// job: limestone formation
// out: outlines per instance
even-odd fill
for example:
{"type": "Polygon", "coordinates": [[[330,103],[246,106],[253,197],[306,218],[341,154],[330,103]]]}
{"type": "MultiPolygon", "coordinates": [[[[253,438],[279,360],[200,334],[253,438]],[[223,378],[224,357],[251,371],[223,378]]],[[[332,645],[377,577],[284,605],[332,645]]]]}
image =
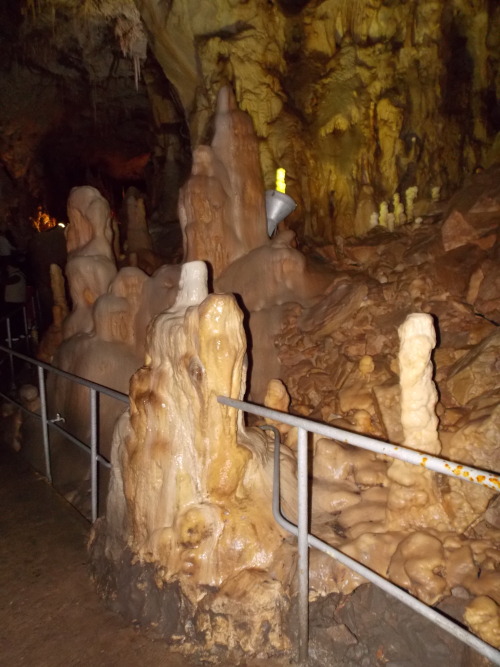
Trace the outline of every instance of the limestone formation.
{"type": "Polygon", "coordinates": [[[222,88],[219,95],[215,120],[215,133],[211,146],[200,146],[195,152],[192,174],[180,194],[179,213],[184,239],[185,260],[207,260],[215,292],[230,292],[238,295],[249,318],[252,341],[252,374],[250,380],[250,394],[255,399],[263,401],[267,388],[268,382],[280,374],[280,367],[272,345],[272,338],[280,329],[282,317],[281,306],[290,302],[308,304],[316,302],[331,280],[331,272],[307,263],[305,257],[294,246],[294,234],[289,231],[278,233],[271,241],[267,234],[264,191],[257,155],[258,142],[247,114],[237,108],[233,94],[229,88],[222,88]]]}
{"type": "Polygon", "coordinates": [[[258,158],[257,143],[250,118],[237,107],[233,94],[229,88],[224,88],[219,92],[215,122],[215,133],[210,147],[200,145],[194,153],[192,175],[180,194],[179,214],[184,237],[185,260],[200,259],[209,261],[215,280],[233,262],[250,251],[263,245],[267,242],[265,205],[263,195],[264,188],[258,158]]]}
{"type": "MultiPolygon", "coordinates": [[[[54,366],[127,394],[130,376],[142,364],[146,329],[153,316],[173,303],[177,290],[180,267],[161,267],[151,278],[138,268],[126,267],[117,272],[113,251],[111,218],[108,203],[96,189],[86,186],[72,190],[68,202],[70,221],[66,233],[69,253],[66,274],[72,301],[72,310],[61,324],[63,340],[56,350],[50,347],[47,337],[42,343],[42,349],[49,349],[54,366]]],[[[89,442],[89,412],[88,389],[69,385],[67,380],[58,376],[49,376],[50,410],[64,416],[68,428],[85,442],[89,442]]],[[[109,455],[111,436],[116,418],[123,410],[123,405],[112,399],[102,396],[100,405],[102,454],[109,455]]]]}
{"type": "MultiPolygon", "coordinates": [[[[498,467],[498,380],[495,362],[497,326],[477,313],[466,299],[475,270],[496,256],[498,239],[494,231],[494,245],[443,247],[443,221],[429,213],[421,224],[372,229],[364,239],[339,240],[334,247],[306,245],[299,250],[289,229],[269,240],[264,228],[262,183],[255,167],[235,157],[234,146],[249,145],[248,155],[255,157],[257,140],[226,89],[219,100],[215,142],[201,151],[204,168],[196,161],[182,196],[187,263],[159,268],[150,278],[136,267],[110,271],[110,280],[98,282],[113,254],[106,235],[107,208],[90,188],[70,199],[82,208],[68,229],[72,260],[80,262],[80,276],[101,289],[97,298],[77,298],[80,331],[62,342],[54,361],[67,370],[125,390],[131,375],[131,411],[121,417],[114,432],[111,456],[113,471],[106,516],[95,526],[92,543],[93,567],[100,590],[131,618],[156,624],[171,642],[182,641],[185,651],[259,653],[270,654],[290,646],[285,620],[294,591],[295,548],[270,516],[271,448],[266,436],[253,428],[244,428],[241,416],[216,402],[219,394],[242,398],[248,380],[253,400],[350,430],[391,440],[429,454],[442,453],[444,457],[494,470],[498,467]],[[188,277],[191,271],[203,274],[212,271],[214,293],[188,277]],[[246,377],[245,354],[251,369],[246,377]]],[[[314,533],[432,605],[453,599],[458,589],[470,598],[488,595],[499,605],[498,510],[492,490],[457,479],[449,479],[323,437],[312,439],[311,524],[314,533]]],[[[352,593],[364,580],[346,568],[313,552],[311,559],[311,595],[314,600],[352,593]]],[[[282,508],[288,518],[296,520],[296,436],[294,430],[281,427],[282,508]]],[[[57,388],[62,415],[85,415],[84,400],[57,388]]],[[[110,445],[112,423],[101,436],[102,450],[110,445]]]]}
{"type": "Polygon", "coordinates": [[[241,313],[232,295],[207,295],[205,266],[201,261],[184,264],[177,299],[171,309],[157,316],[150,329],[146,346],[146,364],[132,377],[130,411],[121,418],[113,443],[113,470],[104,529],[110,567],[123,568],[120,558],[125,543],[131,551],[131,558],[154,566],[156,586],[179,585],[180,596],[187,599],[178,610],[185,651],[197,632],[206,650],[217,644],[249,652],[284,650],[289,644],[283,626],[289,595],[285,584],[293,564],[292,552],[288,552],[288,562],[282,562],[284,534],[272,517],[268,463],[271,452],[263,433],[255,429],[245,429],[237,411],[217,403],[217,395],[241,398],[244,391],[245,341],[241,313]],[[187,604],[189,614],[180,609],[187,604]]]}
{"type": "Polygon", "coordinates": [[[498,366],[500,337],[500,332],[497,330],[475,346],[453,365],[449,373],[446,386],[455,404],[463,406],[484,393],[497,389],[500,379],[500,370],[498,366]]]}
{"type": "Polygon", "coordinates": [[[231,84],[240,107],[249,113],[260,141],[259,152],[266,189],[273,186],[276,168],[286,168],[289,193],[300,203],[293,223],[309,234],[333,241],[335,234],[361,234],[369,230],[372,212],[398,192],[403,202],[408,188],[418,186],[420,195],[430,199],[432,189],[438,187],[449,194],[464,173],[470,173],[479,165],[492,164],[495,132],[481,100],[499,93],[494,73],[498,59],[498,12],[485,0],[471,4],[458,0],[448,3],[429,0],[415,4],[359,1],[352,3],[329,0],[319,3],[260,3],[256,1],[195,5],[179,0],[165,5],[147,0],[140,3],[141,17],[152,36],[152,48],[167,77],[173,84],[185,109],[195,146],[205,139],[210,120],[210,109],[221,85],[231,84]]]}
{"type": "Polygon", "coordinates": [[[64,323],[64,339],[80,332],[90,333],[92,327],[92,306],[99,296],[105,294],[110,283],[116,274],[116,267],[112,250],[112,231],[109,204],[96,189],[88,187],[74,188],[68,200],[68,215],[70,222],[66,230],[68,257],[66,272],[73,306],[71,314],[64,323]]]}
{"type": "Polygon", "coordinates": [[[69,310],[66,298],[65,289],[65,283],[61,268],[56,264],[51,264],[50,269],[51,286],[53,297],[52,318],[52,322],[45,334],[37,349],[37,358],[47,363],[51,363],[55,352],[60,345],[63,339],[63,322],[69,314],[69,310]]]}
{"type": "Polygon", "coordinates": [[[153,250],[153,244],[149,232],[145,209],[144,198],[135,188],[129,188],[124,199],[124,206],[126,226],[126,249],[130,266],[137,266],[150,275],[158,268],[162,265],[161,259],[153,250]]]}
{"type": "Polygon", "coordinates": [[[494,600],[486,596],[481,596],[474,599],[468,606],[465,612],[465,619],[468,625],[483,639],[494,646],[500,647],[500,614],[499,605],[495,604],[494,600]]]}
{"type": "MultiPolygon", "coordinates": [[[[336,252],[337,269],[350,272],[350,284],[334,277],[330,290],[332,295],[347,294],[345,299],[325,297],[314,308],[290,307],[276,342],[283,369],[282,379],[290,397],[289,409],[348,429],[381,435],[392,442],[439,454],[456,461],[498,472],[498,383],[495,352],[497,328],[464,303],[476,267],[495,256],[497,246],[444,250],[441,242],[442,222],[433,223],[430,214],[422,227],[406,227],[390,235],[376,227],[364,239],[346,241],[336,252]],[[401,382],[410,389],[403,359],[398,359],[397,330],[413,311],[429,326],[431,312],[437,328],[438,343],[433,355],[434,367],[429,363],[434,334],[428,330],[426,351],[421,357],[419,378],[429,388],[419,397],[406,394],[411,401],[401,416],[401,382]],[[412,435],[408,430],[420,410],[429,435],[423,438],[420,425],[412,435]],[[364,296],[353,306],[356,285],[361,273],[364,296]],[[431,377],[436,380],[440,401],[433,387],[431,377]]],[[[314,447],[313,524],[316,534],[391,579],[431,605],[445,598],[453,599],[456,585],[474,596],[488,595],[488,585],[495,590],[499,569],[489,561],[481,544],[485,538],[494,554],[498,549],[498,508],[494,491],[456,479],[445,478],[400,462],[390,463],[341,444],[318,439],[314,447]]],[[[497,186],[483,175],[478,175],[473,195],[467,194],[467,206],[472,209],[478,200],[491,201],[488,193],[497,186]]],[[[334,578],[345,592],[360,584],[342,568],[334,568],[334,578]]],[[[410,342],[407,354],[418,356],[418,347],[410,342]]],[[[488,230],[498,239],[489,219],[488,230]]]]}
{"type": "Polygon", "coordinates": [[[499,159],[498,114],[499,11],[496,3],[485,0],[421,0],[417,3],[389,3],[379,0],[305,2],[215,1],[100,0],[81,2],[25,0],[19,7],[4,7],[8,52],[24,56],[6,61],[0,122],[4,130],[1,148],[3,190],[11,206],[22,191],[18,183],[43,200],[47,185],[43,175],[44,160],[51,157],[54,185],[62,198],[72,185],[74,163],[81,159],[95,180],[112,178],[127,185],[133,180],[147,178],[156,220],[173,220],[178,186],[188,173],[192,147],[209,142],[214,101],[222,85],[233,86],[239,106],[249,113],[259,138],[259,157],[266,189],[273,186],[277,167],[286,168],[289,193],[300,203],[292,221],[294,228],[332,243],[337,235],[361,234],[369,230],[373,213],[397,193],[403,203],[407,189],[418,185],[419,197],[428,199],[438,190],[446,199],[468,173],[494,165],[499,159]]]}
{"type": "MultiPolygon", "coordinates": [[[[436,342],[435,332],[431,316],[423,313],[415,313],[408,316],[398,331],[400,337],[399,362],[401,424],[403,431],[403,444],[408,448],[437,455],[442,451],[438,435],[438,422],[435,410],[437,399],[437,392],[432,379],[433,368],[430,358],[436,342]]],[[[401,525],[401,518],[407,526],[420,527],[430,521],[439,521],[441,530],[447,527],[447,518],[442,510],[435,507],[439,502],[437,483],[435,476],[421,467],[395,459],[388,468],[388,476],[394,483],[391,487],[388,499],[388,508],[392,521],[397,514],[396,525],[401,525]]]]}

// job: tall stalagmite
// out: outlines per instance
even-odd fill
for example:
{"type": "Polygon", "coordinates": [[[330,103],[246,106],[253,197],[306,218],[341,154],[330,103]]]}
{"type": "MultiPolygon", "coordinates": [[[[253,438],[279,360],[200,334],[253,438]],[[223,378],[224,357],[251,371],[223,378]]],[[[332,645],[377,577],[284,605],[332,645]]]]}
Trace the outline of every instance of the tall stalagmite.
{"type": "Polygon", "coordinates": [[[184,264],[175,306],[156,317],[148,333],[145,365],[133,376],[130,390],[131,410],[122,417],[115,431],[112,456],[113,468],[105,521],[96,526],[97,534],[105,538],[105,555],[120,579],[132,560],[139,561],[147,574],[127,585],[138,588],[121,610],[127,614],[140,596],[140,620],[159,621],[148,616],[147,598],[178,587],[178,607],[170,612],[175,620],[174,634],[182,638],[183,650],[195,650],[195,638],[204,650],[217,646],[253,653],[283,650],[289,643],[283,626],[290,596],[286,585],[295,561],[280,529],[272,517],[269,460],[272,451],[262,431],[244,428],[236,410],[217,403],[217,395],[240,398],[244,390],[246,345],[241,312],[231,295],[207,295],[206,268],[202,261],[184,264]]]}

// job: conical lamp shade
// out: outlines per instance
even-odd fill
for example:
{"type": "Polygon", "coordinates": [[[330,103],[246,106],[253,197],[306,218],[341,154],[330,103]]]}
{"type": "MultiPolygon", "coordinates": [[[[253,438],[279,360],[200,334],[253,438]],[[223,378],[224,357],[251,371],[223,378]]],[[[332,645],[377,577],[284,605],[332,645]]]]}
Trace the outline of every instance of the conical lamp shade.
{"type": "Polygon", "coordinates": [[[297,204],[290,196],[275,190],[267,190],[265,194],[266,198],[266,205],[267,225],[268,235],[271,237],[279,223],[296,208],[297,204]]]}

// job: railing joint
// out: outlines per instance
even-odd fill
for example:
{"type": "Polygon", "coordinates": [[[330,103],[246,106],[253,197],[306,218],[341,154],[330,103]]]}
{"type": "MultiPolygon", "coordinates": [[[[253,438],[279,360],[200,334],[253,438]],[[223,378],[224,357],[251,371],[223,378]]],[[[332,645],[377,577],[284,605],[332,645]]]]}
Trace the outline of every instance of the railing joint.
{"type": "Polygon", "coordinates": [[[58,413],[56,413],[56,417],[48,420],[51,423],[65,423],[65,418],[63,417],[58,413]]]}

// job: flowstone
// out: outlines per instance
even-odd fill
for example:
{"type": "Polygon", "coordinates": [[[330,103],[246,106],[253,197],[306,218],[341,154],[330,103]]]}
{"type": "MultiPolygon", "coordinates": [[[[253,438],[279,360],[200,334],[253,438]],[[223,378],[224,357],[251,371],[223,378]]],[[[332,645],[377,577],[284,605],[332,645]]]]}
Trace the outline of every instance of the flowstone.
{"type": "Polygon", "coordinates": [[[244,390],[246,346],[241,313],[232,295],[207,295],[205,263],[192,261],[183,266],[178,297],[173,308],[157,316],[149,330],[146,346],[146,363],[131,379],[130,410],[121,417],[115,430],[112,451],[112,475],[105,518],[96,524],[91,548],[95,574],[100,588],[123,602],[121,611],[130,617],[138,613],[140,620],[158,623],[160,618],[151,618],[149,600],[165,595],[177,597],[177,606],[170,614],[178,620],[165,630],[167,639],[181,641],[185,651],[218,647],[253,654],[268,654],[286,650],[290,643],[283,626],[290,601],[289,581],[295,567],[294,553],[272,516],[270,474],[268,464],[272,451],[262,430],[245,428],[236,410],[217,403],[217,395],[241,398],[244,390]],[[129,572],[134,581],[123,585],[123,571],[129,572]],[[123,589],[132,590],[126,601],[123,589]],[[124,546],[129,555],[124,562],[124,546]]]}

